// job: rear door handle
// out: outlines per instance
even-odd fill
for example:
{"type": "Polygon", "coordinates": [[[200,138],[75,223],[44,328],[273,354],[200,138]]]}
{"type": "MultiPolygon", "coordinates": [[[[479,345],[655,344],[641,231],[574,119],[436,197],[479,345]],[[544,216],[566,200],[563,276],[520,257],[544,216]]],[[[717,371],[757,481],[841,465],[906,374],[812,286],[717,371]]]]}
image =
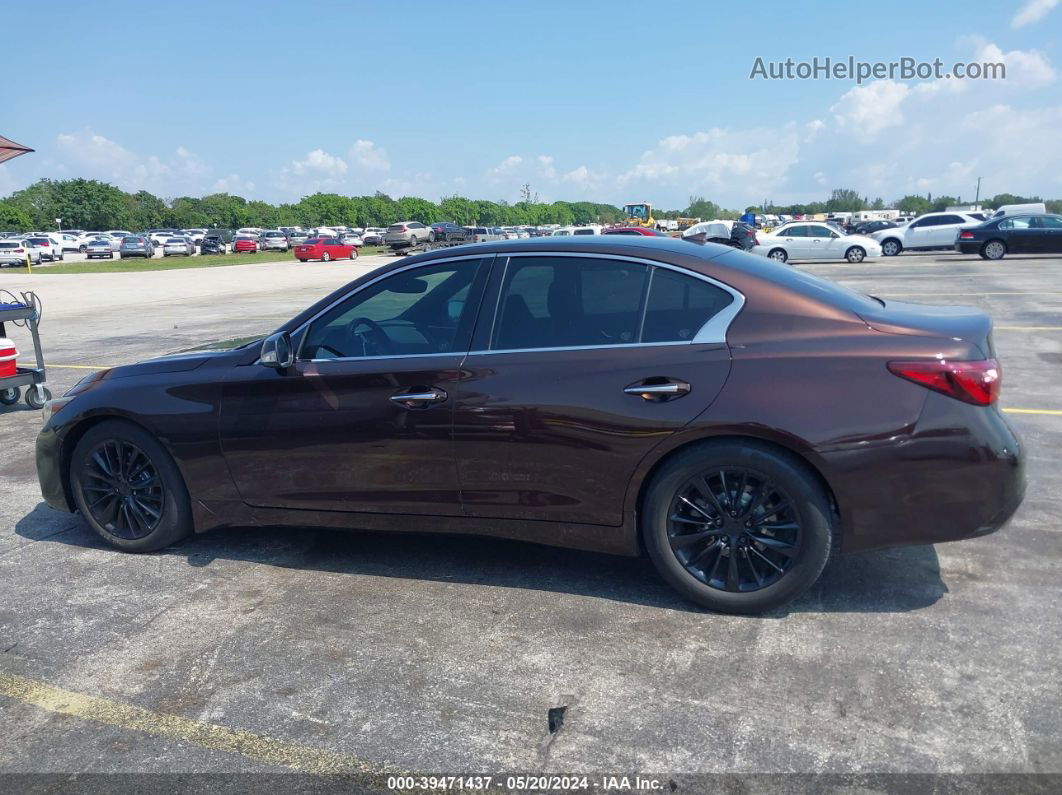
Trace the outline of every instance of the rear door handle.
{"type": "Polygon", "coordinates": [[[436,387],[414,387],[414,388],[391,396],[389,400],[404,408],[412,410],[428,408],[432,405],[446,401],[448,396],[445,391],[436,387]]]}
{"type": "Polygon", "coordinates": [[[689,393],[692,389],[689,383],[681,380],[663,377],[651,377],[630,385],[624,388],[624,394],[639,396],[645,400],[659,402],[677,398],[689,393]]]}

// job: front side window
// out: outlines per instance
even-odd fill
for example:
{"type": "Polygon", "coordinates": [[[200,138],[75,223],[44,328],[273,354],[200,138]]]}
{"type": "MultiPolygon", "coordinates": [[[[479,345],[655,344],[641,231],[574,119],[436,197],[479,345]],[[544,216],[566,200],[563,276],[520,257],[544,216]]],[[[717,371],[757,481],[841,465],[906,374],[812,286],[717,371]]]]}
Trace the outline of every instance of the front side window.
{"type": "Polygon", "coordinates": [[[474,259],[439,264],[396,273],[350,296],[312,323],[302,344],[300,359],[326,359],[444,353],[467,350],[471,334],[473,308],[467,300],[482,260],[474,259]]]}
{"type": "Polygon", "coordinates": [[[823,226],[811,226],[807,228],[808,230],[808,237],[823,238],[829,238],[835,236],[835,232],[827,227],[823,226]]]}

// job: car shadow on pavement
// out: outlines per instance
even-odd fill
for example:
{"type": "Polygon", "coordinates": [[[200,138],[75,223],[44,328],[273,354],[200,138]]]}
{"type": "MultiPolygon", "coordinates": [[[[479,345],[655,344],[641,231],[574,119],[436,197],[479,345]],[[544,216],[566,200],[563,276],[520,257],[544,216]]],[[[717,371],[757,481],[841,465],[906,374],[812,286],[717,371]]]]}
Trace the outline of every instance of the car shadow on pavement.
{"type": "MultiPolygon", "coordinates": [[[[156,554],[182,557],[193,567],[207,567],[216,560],[237,560],[289,569],[415,580],[463,583],[564,593],[676,610],[701,611],[671,590],[658,576],[647,558],[630,558],[544,546],[490,537],[298,528],[251,528],[224,529],[191,537],[156,554]]],[[[787,608],[766,615],[777,618],[792,612],[882,613],[907,612],[933,606],[946,592],[935,548],[927,545],[840,555],[829,566],[811,590],[787,608]]],[[[42,503],[16,523],[16,533],[26,539],[94,549],[112,549],[77,517],[58,512],[42,503]]],[[[130,556],[131,565],[144,557],[130,556]]]]}

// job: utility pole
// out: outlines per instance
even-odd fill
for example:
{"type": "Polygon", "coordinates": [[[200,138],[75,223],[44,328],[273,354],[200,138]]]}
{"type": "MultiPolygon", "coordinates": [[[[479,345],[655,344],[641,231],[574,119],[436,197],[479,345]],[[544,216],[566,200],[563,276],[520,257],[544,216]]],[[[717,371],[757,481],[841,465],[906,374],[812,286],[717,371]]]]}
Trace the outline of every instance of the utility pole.
{"type": "Polygon", "coordinates": [[[982,177],[977,177],[977,184],[975,200],[974,204],[977,205],[979,201],[979,196],[982,177]]]}

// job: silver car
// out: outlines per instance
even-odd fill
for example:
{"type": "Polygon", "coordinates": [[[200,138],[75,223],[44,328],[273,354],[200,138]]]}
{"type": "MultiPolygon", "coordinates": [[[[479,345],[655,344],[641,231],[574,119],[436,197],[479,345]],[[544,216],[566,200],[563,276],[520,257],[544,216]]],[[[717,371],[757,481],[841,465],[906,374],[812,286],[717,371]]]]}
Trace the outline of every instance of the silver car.
{"type": "Polygon", "coordinates": [[[267,250],[272,250],[289,251],[290,245],[287,235],[281,231],[266,231],[259,238],[259,248],[264,251],[267,250]]]}
{"type": "Polygon", "coordinates": [[[385,244],[394,249],[416,246],[422,243],[434,241],[434,232],[423,223],[411,221],[393,224],[388,227],[384,240],[385,244]]]}
{"type": "Polygon", "coordinates": [[[195,243],[191,238],[185,237],[172,237],[165,240],[163,248],[163,257],[174,255],[192,256],[195,251],[195,243]]]}
{"type": "Polygon", "coordinates": [[[100,258],[105,258],[113,259],[115,251],[121,243],[111,238],[97,238],[90,241],[86,244],[85,254],[87,259],[100,258]]]}

